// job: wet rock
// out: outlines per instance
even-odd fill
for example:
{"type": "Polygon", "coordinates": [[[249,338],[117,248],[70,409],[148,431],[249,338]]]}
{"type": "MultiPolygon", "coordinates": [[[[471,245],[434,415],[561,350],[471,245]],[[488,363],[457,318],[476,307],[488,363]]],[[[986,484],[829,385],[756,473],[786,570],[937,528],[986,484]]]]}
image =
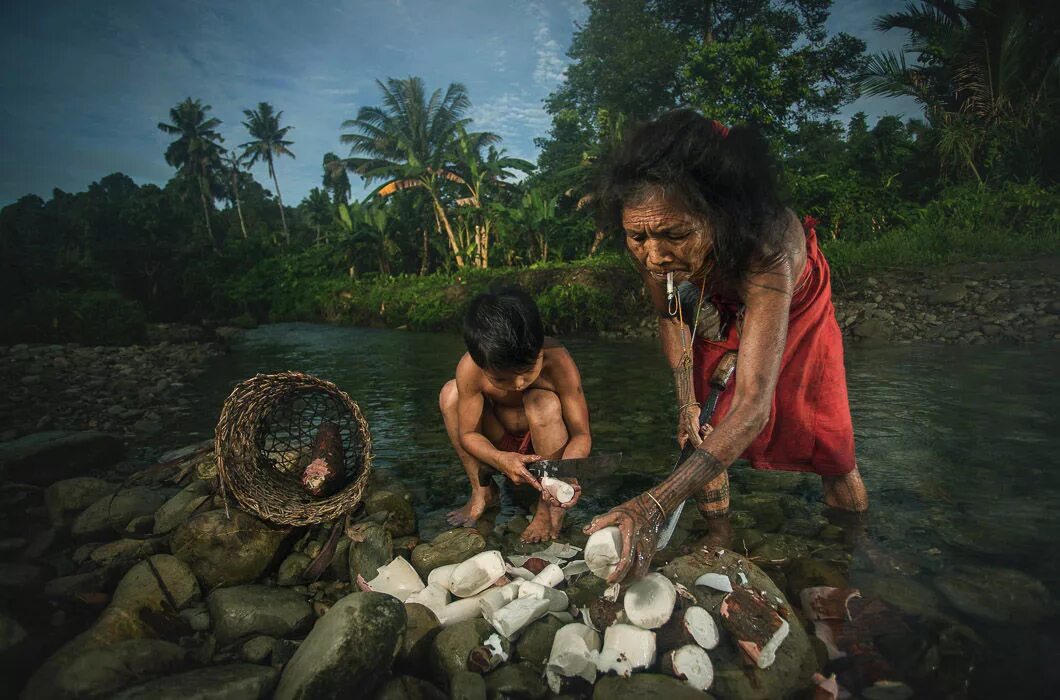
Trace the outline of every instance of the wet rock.
{"type": "Polygon", "coordinates": [[[548,688],[542,678],[540,669],[528,663],[515,662],[502,665],[484,678],[489,697],[510,698],[514,700],[539,700],[547,694],[548,688]]]}
{"type": "Polygon", "coordinates": [[[376,696],[375,700],[447,700],[448,696],[440,690],[426,681],[412,676],[400,676],[390,679],[376,696]]]}
{"type": "Polygon", "coordinates": [[[265,700],[270,697],[279,675],[276,670],[265,666],[249,664],[228,664],[198,669],[144,683],[127,689],[114,696],[113,700],[265,700]]]}
{"type": "Polygon", "coordinates": [[[30,679],[20,696],[25,700],[34,700],[38,698],[94,698],[109,697],[117,691],[155,677],[179,671],[187,665],[187,656],[185,650],[173,643],[152,639],[132,639],[101,646],[81,649],[63,658],[62,663],[47,662],[30,679]]]}
{"type": "Polygon", "coordinates": [[[879,318],[867,318],[852,325],[852,334],[856,337],[865,340],[888,340],[891,336],[892,330],[892,326],[885,321],[879,318]]]}
{"type": "Polygon", "coordinates": [[[450,680],[450,698],[453,700],[486,700],[487,696],[486,684],[484,678],[479,674],[465,670],[455,673],[450,680]]]}
{"type": "Polygon", "coordinates": [[[788,590],[793,600],[797,600],[798,593],[805,588],[819,586],[826,586],[838,588],[843,588],[847,586],[847,578],[844,572],[838,567],[830,563],[808,558],[801,558],[793,561],[786,571],[788,590]]]}
{"type": "Polygon", "coordinates": [[[84,594],[98,594],[109,590],[120,574],[115,571],[102,568],[89,572],[54,578],[46,583],[44,587],[44,594],[48,599],[69,601],[80,600],[84,594]]]}
{"type": "Polygon", "coordinates": [[[964,283],[949,283],[943,285],[937,290],[928,294],[927,299],[930,303],[947,304],[953,304],[962,301],[968,294],[968,290],[964,283]]]}
{"type": "Polygon", "coordinates": [[[668,676],[650,673],[635,673],[629,679],[616,676],[607,676],[599,678],[594,687],[592,700],[655,700],[662,697],[668,700],[709,700],[713,695],[692,688],[687,683],[668,676]]]}
{"type": "Polygon", "coordinates": [[[179,614],[182,619],[186,621],[191,629],[198,632],[204,632],[210,629],[212,622],[208,609],[204,604],[196,604],[181,610],[179,614]]]}
{"type": "Polygon", "coordinates": [[[195,478],[187,487],[164,503],[155,514],[153,529],[154,534],[163,534],[168,533],[175,529],[186,520],[210,498],[212,494],[208,482],[195,478]]]}
{"type": "Polygon", "coordinates": [[[39,565],[26,563],[5,562],[0,564],[0,588],[14,591],[24,590],[38,586],[50,575],[48,569],[39,565]]]}
{"type": "Polygon", "coordinates": [[[206,588],[250,582],[260,577],[279,552],[291,532],[289,528],[275,527],[232,507],[230,520],[222,509],[199,513],[178,527],[172,536],[171,549],[174,555],[187,563],[206,588]]]}
{"type": "Polygon", "coordinates": [[[441,630],[440,624],[435,614],[428,607],[415,603],[405,603],[407,626],[395,666],[410,672],[419,672],[428,667],[431,647],[434,639],[441,630]]]}
{"type": "Polygon", "coordinates": [[[387,515],[385,526],[394,538],[413,534],[416,530],[416,518],[411,499],[411,493],[405,487],[394,482],[378,488],[373,488],[369,493],[365,503],[366,511],[368,515],[383,513],[387,515]]]}
{"type": "Polygon", "coordinates": [[[106,543],[94,549],[89,557],[91,561],[102,567],[106,567],[123,562],[133,562],[159,552],[163,546],[162,542],[155,540],[121,539],[106,543]]]}
{"type": "Polygon", "coordinates": [[[775,534],[767,534],[762,543],[757,546],[752,553],[759,561],[772,566],[786,566],[796,559],[807,556],[813,548],[810,541],[789,535],[775,534]]]}
{"type": "Polygon", "coordinates": [[[302,583],[302,574],[313,560],[308,555],[298,552],[294,552],[286,557],[281,564],[277,573],[277,584],[283,586],[293,586],[302,583]]]}
{"type": "Polygon", "coordinates": [[[254,634],[270,635],[276,637],[284,637],[309,629],[314,619],[313,612],[305,597],[286,588],[252,584],[218,589],[209,594],[207,602],[214,625],[214,633],[221,644],[227,644],[241,638],[254,634]]]}
{"type": "Polygon", "coordinates": [[[161,491],[142,486],[119,490],[116,494],[104,496],[93,503],[76,518],[72,526],[71,533],[75,538],[88,539],[99,537],[112,538],[122,531],[130,521],[141,516],[153,516],[154,512],[167,500],[167,494],[161,491]]]}
{"type": "Polygon", "coordinates": [[[383,525],[375,523],[370,523],[359,527],[359,533],[364,537],[363,541],[350,543],[348,553],[349,573],[350,581],[355,580],[358,575],[362,576],[365,580],[370,580],[376,577],[378,568],[388,564],[393,558],[392,536],[383,525]]]}
{"type": "Polygon", "coordinates": [[[543,671],[551,650],[554,637],[563,624],[553,616],[547,615],[528,626],[518,640],[516,651],[519,660],[530,663],[537,669],[539,673],[543,671]]]}
{"type": "Polygon", "coordinates": [[[1055,601],[1047,588],[1039,581],[1019,571],[995,567],[979,566],[958,566],[939,575],[934,583],[954,607],[969,615],[990,621],[1021,624],[1031,624],[1052,616],[1056,612],[1055,601]]]}
{"type": "Polygon", "coordinates": [[[413,551],[411,562],[424,581],[431,570],[443,565],[459,563],[485,550],[485,540],[474,528],[457,528],[441,533],[428,544],[422,544],[416,547],[413,551]]]}
{"type": "Polygon", "coordinates": [[[339,540],[336,546],[335,554],[328,568],[328,575],[336,580],[343,581],[349,581],[350,568],[349,563],[349,550],[351,542],[344,534],[339,540]]]}
{"type": "Polygon", "coordinates": [[[89,431],[48,431],[28,435],[0,444],[0,480],[44,486],[99,468],[111,466],[124,456],[124,445],[118,438],[101,432],[89,431]]]}
{"type": "Polygon", "coordinates": [[[481,617],[454,624],[442,630],[434,639],[431,651],[431,666],[435,673],[435,678],[441,683],[448,684],[448,679],[460,671],[468,670],[467,662],[470,651],[481,645],[489,635],[493,633],[493,627],[481,617]]]}
{"type": "Polygon", "coordinates": [[[878,598],[894,606],[907,613],[932,618],[942,617],[940,610],[941,600],[938,594],[929,587],[908,576],[866,574],[858,574],[852,583],[866,598],[878,598]]]}
{"type": "Polygon", "coordinates": [[[285,668],[275,695],[276,700],[305,699],[346,695],[354,689],[359,696],[368,698],[383,680],[400,647],[406,626],[404,607],[400,601],[386,594],[359,592],[348,595],[339,601],[318,621],[285,668]]]}
{"type": "Polygon", "coordinates": [[[16,620],[0,612],[0,655],[4,653],[20,644],[26,637],[26,631],[16,620]]]}
{"type": "Polygon", "coordinates": [[[267,664],[272,654],[274,644],[276,640],[272,637],[265,635],[260,635],[247,640],[243,645],[241,651],[243,659],[249,663],[262,664],[267,664]]]}
{"type": "Polygon", "coordinates": [[[118,485],[93,477],[75,477],[57,482],[48,487],[45,492],[45,504],[52,522],[57,525],[63,525],[71,515],[81,512],[100,499],[117,491],[118,485]]]}

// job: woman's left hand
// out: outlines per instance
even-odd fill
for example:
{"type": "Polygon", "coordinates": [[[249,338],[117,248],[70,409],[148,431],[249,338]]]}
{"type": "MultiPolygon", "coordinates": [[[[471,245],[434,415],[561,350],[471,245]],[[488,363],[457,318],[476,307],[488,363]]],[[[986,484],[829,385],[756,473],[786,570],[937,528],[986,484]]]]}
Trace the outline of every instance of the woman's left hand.
{"type": "Polygon", "coordinates": [[[647,573],[657,548],[658,538],[666,519],[661,507],[645,492],[614,508],[607,513],[594,518],[584,532],[590,535],[598,530],[611,526],[618,526],[622,539],[622,548],[619,561],[615,570],[607,579],[608,583],[620,582],[628,577],[639,579],[647,573]]]}

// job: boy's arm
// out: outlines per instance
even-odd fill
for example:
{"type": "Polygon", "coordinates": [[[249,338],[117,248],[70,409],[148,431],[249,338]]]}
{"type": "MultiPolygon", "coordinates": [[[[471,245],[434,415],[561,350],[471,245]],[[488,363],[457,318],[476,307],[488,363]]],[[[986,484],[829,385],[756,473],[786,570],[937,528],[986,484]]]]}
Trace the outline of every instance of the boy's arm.
{"type": "Polygon", "coordinates": [[[562,415],[568,434],[568,442],[564,449],[562,459],[588,457],[592,444],[588,406],[584,396],[580,374],[575,363],[565,349],[562,353],[557,353],[558,361],[554,385],[561,404],[562,415]]]}
{"type": "Polygon", "coordinates": [[[540,458],[533,455],[524,455],[498,450],[478,429],[486,402],[478,380],[477,369],[466,357],[458,364],[456,376],[458,396],[458,433],[461,446],[471,455],[480,461],[502,472],[515,484],[528,483],[540,490],[538,482],[525,467],[526,463],[540,458]]]}

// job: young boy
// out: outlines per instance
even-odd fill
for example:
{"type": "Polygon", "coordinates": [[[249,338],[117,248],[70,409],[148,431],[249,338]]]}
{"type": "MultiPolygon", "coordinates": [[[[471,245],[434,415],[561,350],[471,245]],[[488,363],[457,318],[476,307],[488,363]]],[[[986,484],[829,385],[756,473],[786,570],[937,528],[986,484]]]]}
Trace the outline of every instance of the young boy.
{"type": "Polygon", "coordinates": [[[473,298],[464,321],[464,337],[468,351],[457,364],[456,378],[444,384],[438,400],[448,434],[471,483],[471,497],[465,506],[448,514],[449,524],[472,526],[487,508],[498,501],[499,495],[492,479],[493,469],[503,474],[514,484],[528,484],[541,492],[534,518],[522,535],[522,542],[542,542],[559,536],[565,509],[576,504],[581,489],[575,484],[575,499],[562,506],[548,494],[528,470],[526,465],[541,459],[577,458],[589,456],[591,445],[588,408],[582,390],[580,374],[569,353],[555,340],[545,337],[537,306],[525,292],[517,288],[507,288],[473,298]]]}

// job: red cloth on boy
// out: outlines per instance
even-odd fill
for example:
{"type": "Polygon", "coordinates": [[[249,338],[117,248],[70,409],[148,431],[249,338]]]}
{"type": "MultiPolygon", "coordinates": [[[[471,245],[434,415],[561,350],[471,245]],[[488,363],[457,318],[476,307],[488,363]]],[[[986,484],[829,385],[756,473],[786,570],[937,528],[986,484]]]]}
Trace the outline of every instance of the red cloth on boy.
{"type": "MultiPolygon", "coordinates": [[[[842,476],[855,468],[854,440],[843,360],[842,334],[836,320],[832,301],[829,266],[818,244],[813,220],[805,221],[807,257],[806,265],[792,298],[786,342],[768,424],[742,455],[757,469],[813,472],[823,476],[842,476]]],[[[696,337],[693,349],[693,375],[697,399],[704,405],[710,392],[709,380],[722,355],[739,347],[740,323],[732,321],[724,341],[715,341],[696,337]]],[[[711,425],[717,425],[729,411],[735,393],[734,382],[721,394],[711,425]]],[[[715,299],[724,322],[740,313],[738,303],[715,299]]],[[[736,373],[741,372],[738,359],[736,373]]]]}
{"type": "Polygon", "coordinates": [[[506,432],[503,435],[497,445],[498,450],[506,452],[515,452],[521,454],[534,454],[534,448],[531,437],[531,433],[528,431],[520,435],[516,435],[506,432]]]}

